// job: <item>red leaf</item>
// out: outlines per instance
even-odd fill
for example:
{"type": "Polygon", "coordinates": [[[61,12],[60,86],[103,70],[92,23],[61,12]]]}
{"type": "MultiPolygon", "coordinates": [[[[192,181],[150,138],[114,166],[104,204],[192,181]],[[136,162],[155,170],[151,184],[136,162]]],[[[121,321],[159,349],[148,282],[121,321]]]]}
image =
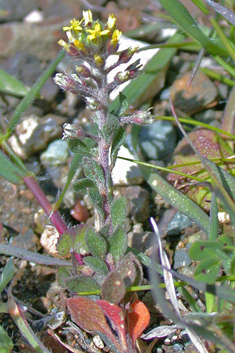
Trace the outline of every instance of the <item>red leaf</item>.
{"type": "Polygon", "coordinates": [[[128,313],[128,331],[131,337],[132,341],[133,347],[135,346],[136,339],[140,336],[148,325],[150,320],[150,315],[148,310],[144,303],[139,300],[137,300],[130,304],[130,307],[128,313]]]}
{"type": "Polygon", "coordinates": [[[125,319],[123,311],[120,307],[114,304],[108,302],[104,300],[97,300],[97,304],[99,305],[102,310],[104,314],[109,320],[112,327],[118,335],[121,344],[124,351],[128,351],[128,347],[126,338],[125,327],[125,319]]]}
{"type": "Polygon", "coordinates": [[[120,344],[115,337],[107,323],[106,319],[102,310],[100,306],[94,301],[85,297],[75,297],[67,299],[67,306],[70,312],[72,320],[80,327],[86,331],[89,331],[93,333],[99,334],[101,337],[109,347],[112,350],[116,353],[124,353],[124,352],[120,344]]]}

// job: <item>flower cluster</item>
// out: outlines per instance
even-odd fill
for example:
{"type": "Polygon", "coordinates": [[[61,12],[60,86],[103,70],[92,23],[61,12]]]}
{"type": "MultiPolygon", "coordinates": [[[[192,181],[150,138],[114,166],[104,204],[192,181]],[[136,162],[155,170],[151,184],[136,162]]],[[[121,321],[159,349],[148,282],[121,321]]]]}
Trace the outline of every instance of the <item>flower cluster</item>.
{"type": "Polygon", "coordinates": [[[62,29],[66,32],[68,39],[68,43],[61,39],[58,43],[66,50],[67,54],[75,59],[83,59],[83,64],[76,67],[76,73],[69,74],[65,73],[57,74],[54,79],[56,83],[64,90],[70,91],[72,93],[81,95],[85,100],[87,104],[87,108],[91,110],[99,110],[107,106],[109,94],[119,85],[138,76],[140,66],[138,61],[131,65],[123,72],[118,72],[112,82],[107,82],[107,75],[121,64],[128,63],[138,48],[129,48],[118,52],[119,46],[119,40],[122,32],[115,28],[116,20],[113,14],[109,15],[107,23],[103,24],[98,20],[94,21],[90,10],[83,12],[83,19],[79,21],[74,19],[70,21],[70,26],[66,26],[62,29]],[[117,59],[112,65],[106,65],[108,58],[114,54],[117,59]]]}
{"type": "Polygon", "coordinates": [[[117,29],[115,29],[116,18],[112,15],[110,15],[105,26],[98,20],[93,22],[92,14],[90,10],[87,11],[83,11],[83,18],[80,22],[75,19],[70,21],[70,26],[66,26],[62,29],[66,32],[69,42],[69,44],[62,40],[58,42],[67,52],[70,56],[77,57],[82,57],[88,54],[93,56],[94,61],[99,65],[104,63],[104,58],[101,56],[107,51],[105,50],[108,46],[108,52],[111,53],[116,51],[118,46],[118,42],[120,38],[122,33],[117,29]],[[101,47],[105,48],[103,53],[102,52],[101,47]]]}

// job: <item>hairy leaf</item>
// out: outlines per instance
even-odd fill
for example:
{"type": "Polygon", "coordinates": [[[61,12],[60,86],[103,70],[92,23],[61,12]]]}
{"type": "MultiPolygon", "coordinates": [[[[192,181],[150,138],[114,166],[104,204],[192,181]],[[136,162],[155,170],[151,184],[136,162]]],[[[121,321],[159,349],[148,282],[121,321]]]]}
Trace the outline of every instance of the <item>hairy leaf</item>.
{"type": "Polygon", "coordinates": [[[127,247],[127,236],[123,229],[120,227],[118,227],[110,237],[109,240],[109,251],[112,255],[115,261],[117,262],[122,258],[126,251],[127,247]]]}
{"type": "Polygon", "coordinates": [[[107,243],[105,239],[102,236],[97,233],[93,227],[87,227],[86,229],[85,238],[86,244],[88,248],[92,255],[97,257],[104,260],[107,252],[107,243]]]}
{"type": "Polygon", "coordinates": [[[120,197],[120,198],[114,201],[111,207],[111,219],[114,230],[118,225],[122,226],[126,219],[127,213],[127,202],[125,197],[120,197]]]}

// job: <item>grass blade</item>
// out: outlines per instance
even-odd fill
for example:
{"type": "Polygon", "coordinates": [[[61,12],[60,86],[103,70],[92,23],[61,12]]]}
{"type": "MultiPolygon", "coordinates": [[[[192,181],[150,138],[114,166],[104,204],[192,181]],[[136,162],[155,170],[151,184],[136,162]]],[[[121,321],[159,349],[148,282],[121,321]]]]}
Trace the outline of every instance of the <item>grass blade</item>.
{"type": "MultiPolygon", "coordinates": [[[[173,187],[158,174],[152,172],[149,168],[139,165],[140,170],[143,176],[149,185],[169,203],[174,207],[184,214],[197,224],[209,235],[209,218],[205,212],[191,200],[185,195],[173,187]]],[[[135,152],[135,158],[138,159],[138,144],[137,146],[139,131],[139,126],[133,126],[132,131],[132,141],[135,152]]]]}
{"type": "Polygon", "coordinates": [[[201,30],[188,11],[182,3],[177,0],[159,0],[159,1],[163,7],[177,23],[181,28],[196,40],[208,51],[212,54],[228,55],[226,48],[217,41],[216,45],[214,38],[213,40],[206,36],[201,30]]]}

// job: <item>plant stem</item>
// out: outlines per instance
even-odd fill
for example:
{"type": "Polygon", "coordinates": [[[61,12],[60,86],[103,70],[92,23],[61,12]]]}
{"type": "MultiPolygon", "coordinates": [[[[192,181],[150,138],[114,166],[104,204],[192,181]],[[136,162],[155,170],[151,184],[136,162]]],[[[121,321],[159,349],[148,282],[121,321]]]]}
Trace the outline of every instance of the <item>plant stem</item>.
{"type": "Polygon", "coordinates": [[[33,176],[28,176],[24,178],[23,177],[24,182],[26,185],[32,192],[39,204],[43,209],[47,215],[51,220],[53,224],[61,235],[63,233],[67,230],[67,226],[66,224],[62,218],[58,210],[54,210],[52,206],[48,200],[46,196],[36,181],[33,176]]]}

